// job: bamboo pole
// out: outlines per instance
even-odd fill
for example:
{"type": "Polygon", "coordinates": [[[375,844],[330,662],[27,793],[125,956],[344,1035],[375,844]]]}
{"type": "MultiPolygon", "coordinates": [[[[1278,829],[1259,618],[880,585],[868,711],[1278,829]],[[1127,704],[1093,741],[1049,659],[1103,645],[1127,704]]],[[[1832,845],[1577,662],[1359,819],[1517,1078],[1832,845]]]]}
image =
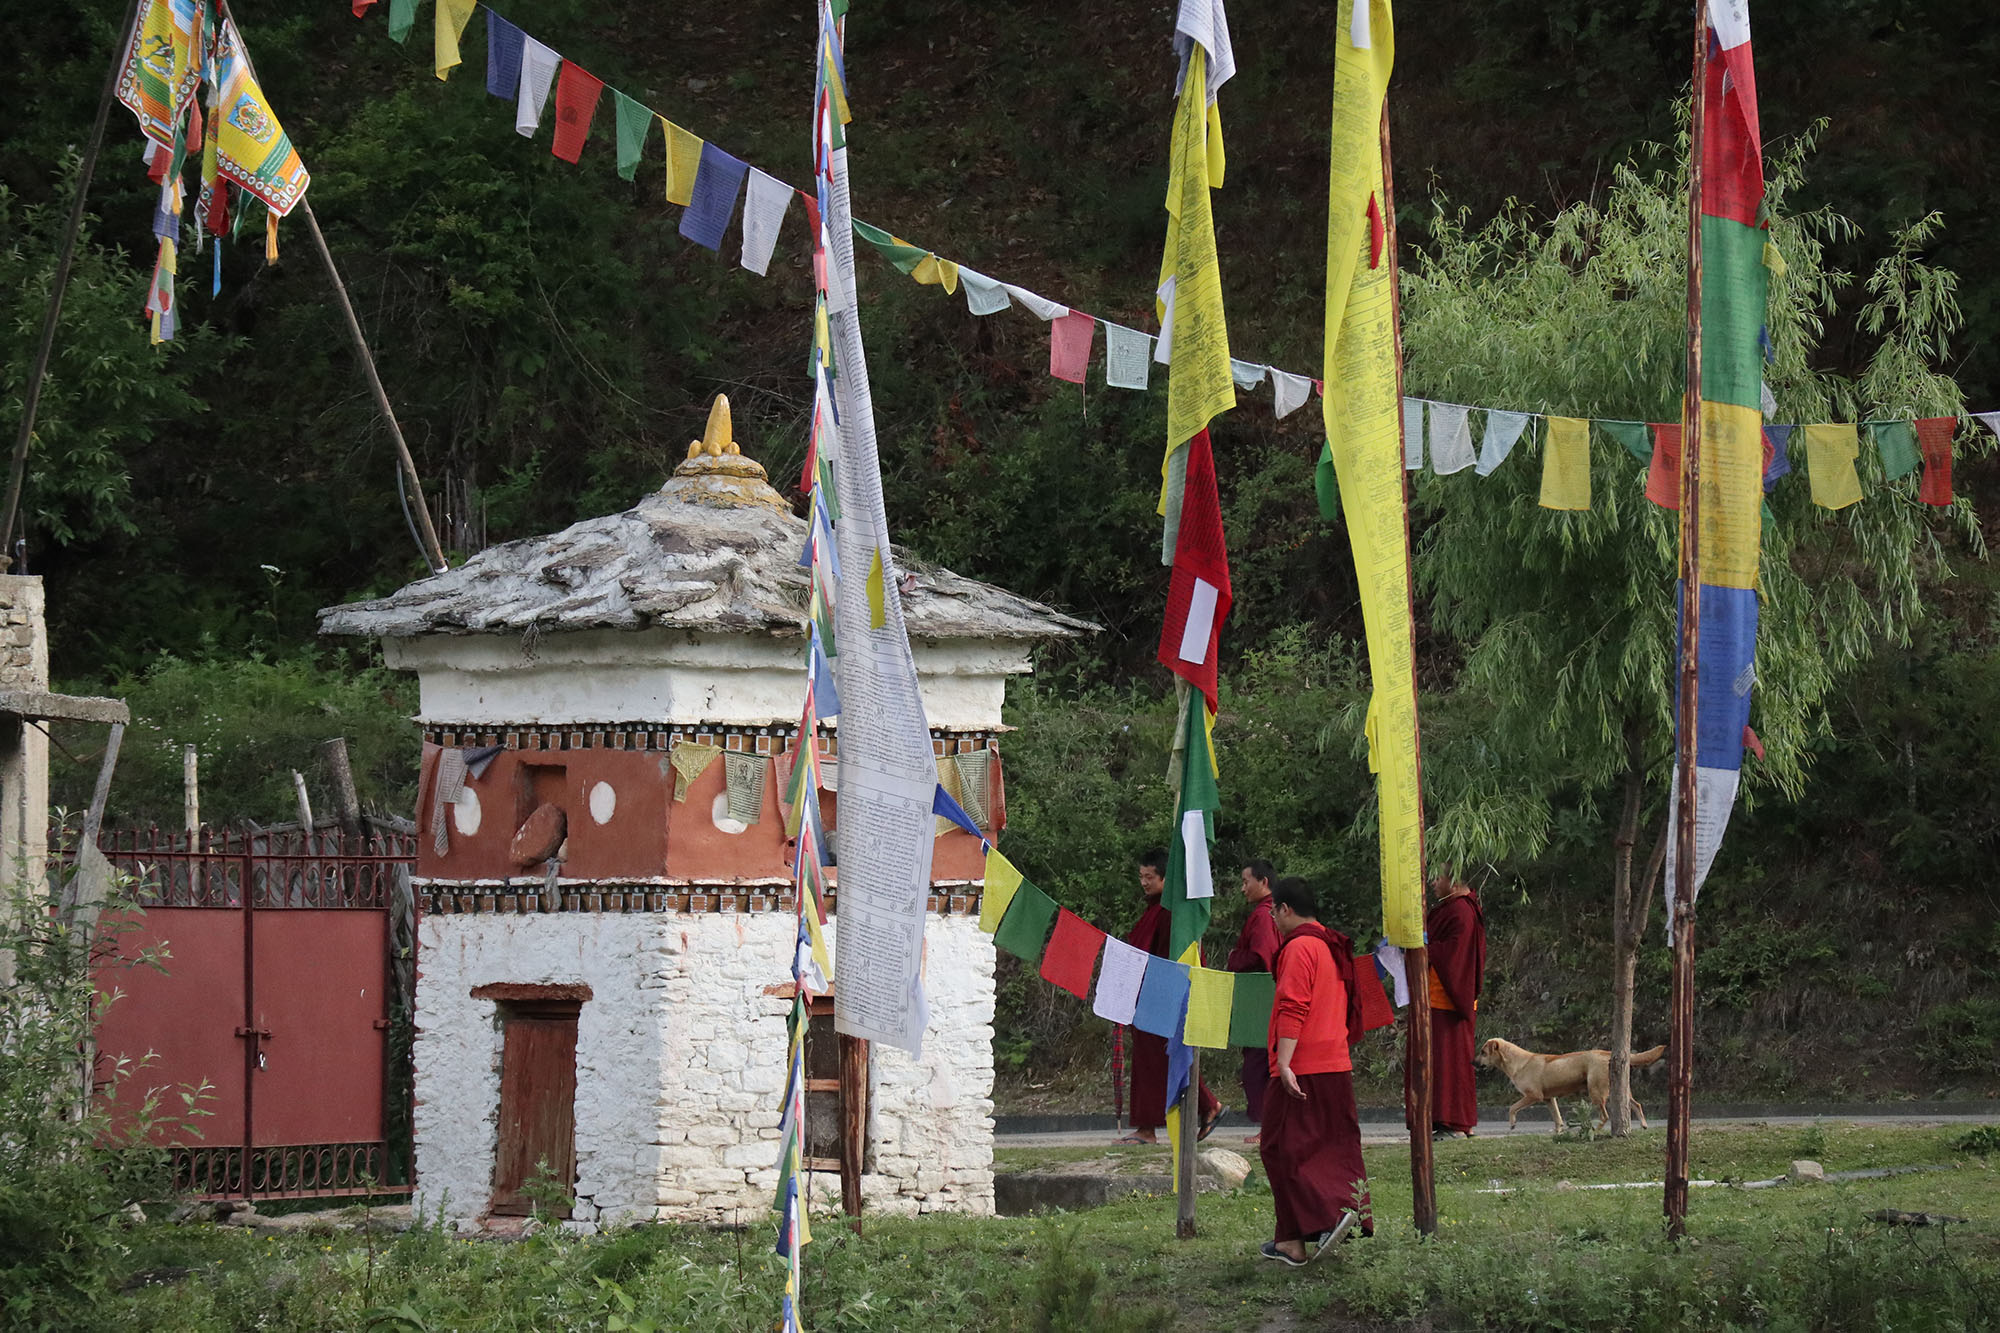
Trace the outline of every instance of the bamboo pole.
{"type": "Polygon", "coordinates": [[[191,837],[198,830],[200,823],[199,782],[199,753],[196,744],[189,743],[184,746],[183,763],[184,806],[184,825],[191,837]]]}
{"type": "Polygon", "coordinates": [[[13,533],[16,525],[42,385],[45,380],[89,190],[122,63],[138,14],[138,0],[132,0],[110,62],[77,178],[74,195],[44,315],[38,346],[24,393],[22,412],[10,465],[0,535],[0,570],[14,568],[13,533]]]}
{"type": "Polygon", "coordinates": [[[1668,1236],[1676,1241],[1686,1234],[1694,1001],[1694,911],[1697,809],[1696,753],[1700,613],[1701,318],[1702,247],[1700,230],[1708,31],[1706,0],[1697,0],[1692,65],[1688,213],[1687,362],[1684,394],[1680,486],[1681,641],[1678,665],[1678,726],[1675,780],[1678,800],[1672,914],[1673,960],[1669,1049],[1669,1109],[1663,1208],[1668,1236]]]}
{"type": "MultiPolygon", "coordinates": [[[[1431,1124],[1433,1098],[1431,1025],[1425,981],[1428,974],[1427,948],[1423,945],[1404,951],[1411,995],[1406,1061],[1411,1077],[1406,1103],[1406,1120],[1410,1133],[1414,1225],[1420,1235],[1428,1236],[1436,1232],[1437,1218],[1431,1124]]],[[[1380,126],[1385,254],[1390,273],[1391,320],[1398,402],[1403,390],[1403,361],[1400,328],[1399,268],[1389,121],[1385,99],[1380,126]]],[[[1407,473],[1402,473],[1405,571],[1412,570],[1407,473]]],[[[1415,646],[1414,581],[1405,587],[1410,600],[1410,630],[1413,659],[1415,646]]],[[[1423,884],[1423,827],[1420,819],[1418,827],[1419,849],[1419,884],[1423,884]]],[[[1416,751],[1418,789],[1421,794],[1421,739],[1416,751]]],[[[1402,413],[1396,413],[1398,436],[1401,444],[1402,413]]]]}

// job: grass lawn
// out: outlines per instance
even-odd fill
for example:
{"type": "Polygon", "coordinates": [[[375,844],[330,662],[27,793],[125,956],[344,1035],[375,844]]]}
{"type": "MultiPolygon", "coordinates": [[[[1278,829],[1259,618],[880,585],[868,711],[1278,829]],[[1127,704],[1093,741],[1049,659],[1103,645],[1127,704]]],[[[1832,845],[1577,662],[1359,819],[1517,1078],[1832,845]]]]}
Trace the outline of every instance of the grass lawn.
{"type": "MultiPolygon", "coordinates": [[[[1659,1190],[1580,1191],[1571,1185],[1658,1179],[1665,1140],[1658,1129],[1618,1143],[1527,1135],[1439,1144],[1440,1236],[1422,1243],[1412,1234],[1407,1149],[1391,1145],[1367,1150],[1378,1233],[1297,1272],[1254,1257],[1270,1226],[1269,1197],[1256,1178],[1236,1197],[1201,1199],[1199,1239],[1176,1241],[1170,1198],[1135,1199],[1081,1215],[1016,1219],[869,1220],[861,1238],[826,1217],[807,1252],[803,1319],[808,1330],[1211,1329],[1281,1330],[1330,1327],[1585,1329],[2000,1329],[2000,1154],[1956,1150],[1965,1129],[1696,1127],[1692,1156],[1696,1177],[1741,1181],[1781,1175],[1794,1157],[1811,1156],[1831,1171],[1924,1164],[1946,1169],[1843,1183],[1692,1191],[1689,1241],[1677,1249],[1661,1240],[1659,1190]],[[1913,1230],[1868,1221],[1882,1207],[1957,1215],[1968,1225],[1913,1230]]],[[[130,1284],[81,1326],[149,1330],[755,1330],[773,1327],[783,1280],[764,1225],[737,1234],[657,1225],[582,1240],[548,1233],[510,1245],[420,1230],[392,1240],[343,1234],[261,1237],[230,1228],[149,1226],[132,1233],[129,1270],[160,1285],[130,1284]]]]}

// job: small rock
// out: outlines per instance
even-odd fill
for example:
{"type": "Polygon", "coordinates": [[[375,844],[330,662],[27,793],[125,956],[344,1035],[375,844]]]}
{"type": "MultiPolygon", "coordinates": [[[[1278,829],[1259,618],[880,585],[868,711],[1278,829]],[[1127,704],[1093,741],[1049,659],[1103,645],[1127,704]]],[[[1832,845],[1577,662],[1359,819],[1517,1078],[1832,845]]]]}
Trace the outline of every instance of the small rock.
{"type": "Polygon", "coordinates": [[[1799,1159],[1792,1162],[1787,1177],[1792,1183],[1821,1182],[1825,1181],[1825,1170],[1821,1164],[1813,1160],[1799,1159]]]}
{"type": "Polygon", "coordinates": [[[703,91],[710,86],[712,81],[696,77],[687,79],[685,85],[689,91],[697,93],[703,91]]]}
{"type": "Polygon", "coordinates": [[[254,1204],[245,1201],[230,1201],[234,1205],[225,1212],[219,1204],[217,1220],[219,1224],[229,1226],[251,1227],[259,1220],[254,1204]]]}
{"type": "Polygon", "coordinates": [[[120,1214],[124,1223],[129,1226],[144,1226],[147,1221],[147,1216],[139,1204],[135,1202],[127,1204],[120,1214]]]}
{"type": "Polygon", "coordinates": [[[1559,1180],[1553,1187],[1556,1191],[1563,1192],[1574,1191],[1577,1187],[1571,1180],[1559,1180]]]}
{"type": "Polygon", "coordinates": [[[1241,1155],[1228,1149],[1212,1148],[1198,1152],[1198,1171],[1214,1176],[1220,1188],[1225,1191],[1234,1190],[1242,1186],[1250,1171],[1250,1163],[1241,1155]]]}

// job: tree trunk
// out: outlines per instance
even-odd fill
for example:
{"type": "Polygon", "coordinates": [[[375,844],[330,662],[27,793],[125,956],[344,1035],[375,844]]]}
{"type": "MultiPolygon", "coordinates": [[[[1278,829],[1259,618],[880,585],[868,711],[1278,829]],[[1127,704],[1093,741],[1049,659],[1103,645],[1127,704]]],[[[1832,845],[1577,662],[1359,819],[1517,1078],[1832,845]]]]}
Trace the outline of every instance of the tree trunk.
{"type": "Polygon", "coordinates": [[[1629,1132],[1630,1057],[1637,944],[1644,920],[1634,899],[1633,856],[1644,796],[1643,726],[1636,717],[1628,716],[1624,726],[1627,756],[1623,806],[1614,844],[1614,879],[1611,1025],[1608,1039],[1610,1088],[1607,1106],[1609,1135],[1624,1138],[1629,1132]],[[1636,915],[1642,925],[1632,925],[1636,915]]]}

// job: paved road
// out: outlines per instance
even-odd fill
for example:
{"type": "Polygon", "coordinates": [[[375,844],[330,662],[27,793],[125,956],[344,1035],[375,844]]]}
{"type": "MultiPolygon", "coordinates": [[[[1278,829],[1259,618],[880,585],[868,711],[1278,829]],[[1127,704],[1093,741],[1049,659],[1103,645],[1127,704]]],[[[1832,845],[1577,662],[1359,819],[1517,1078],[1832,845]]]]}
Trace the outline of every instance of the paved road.
{"type": "MultiPolygon", "coordinates": [[[[1696,1116],[1697,1125],[1738,1125],[1807,1126],[1815,1123],[1905,1127],[2000,1123],[2000,1101],[1980,1113],[1910,1114],[1887,1109],[1858,1107],[1849,1111],[1821,1114],[1777,1114],[1730,1116],[1696,1116]]],[[[1106,1129],[1021,1133],[995,1133],[995,1148],[1063,1148],[1108,1146],[1119,1133],[1106,1129]]],[[[1517,1126],[1510,1131],[1504,1114],[1494,1117],[1481,1116],[1477,1133],[1482,1138],[1553,1133],[1553,1123],[1544,1108],[1524,1112],[1517,1126]]],[[[1363,1144],[1407,1143],[1407,1132],[1395,1121],[1362,1121],[1363,1144]]],[[[1209,1144],[1240,1150],[1251,1126],[1227,1119],[1210,1137],[1209,1144]]],[[[1651,1133],[1664,1134],[1663,1119],[1650,1117],[1651,1133]]]]}

